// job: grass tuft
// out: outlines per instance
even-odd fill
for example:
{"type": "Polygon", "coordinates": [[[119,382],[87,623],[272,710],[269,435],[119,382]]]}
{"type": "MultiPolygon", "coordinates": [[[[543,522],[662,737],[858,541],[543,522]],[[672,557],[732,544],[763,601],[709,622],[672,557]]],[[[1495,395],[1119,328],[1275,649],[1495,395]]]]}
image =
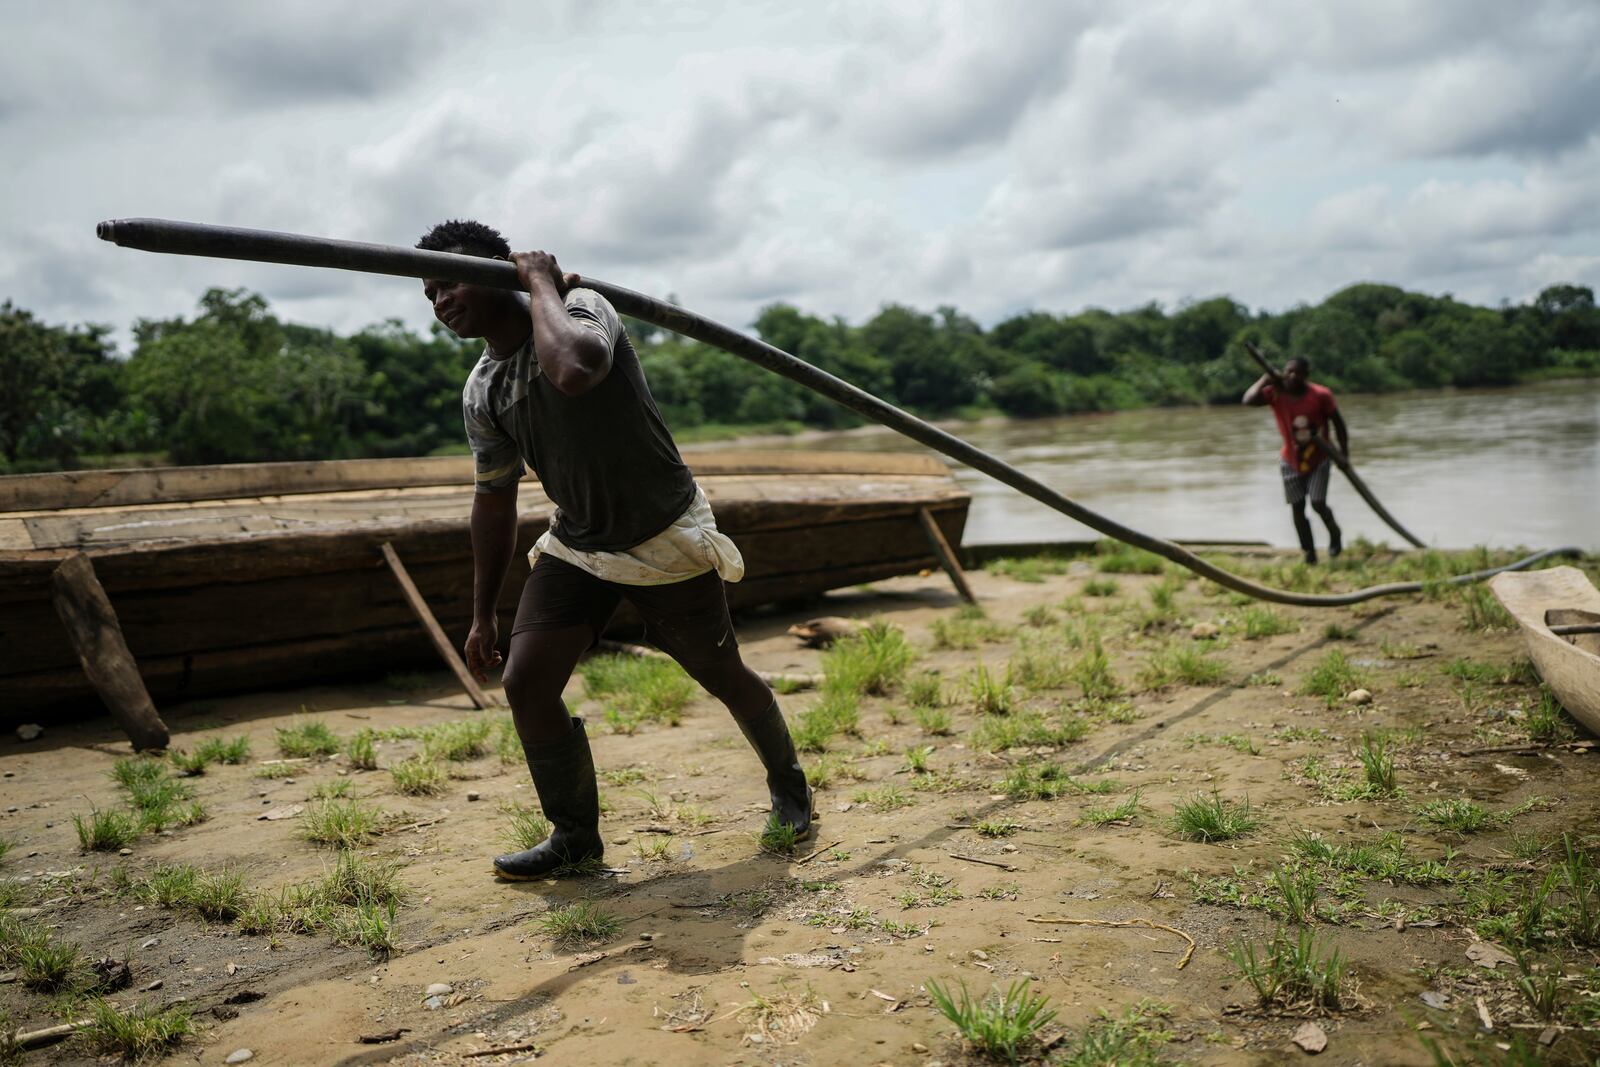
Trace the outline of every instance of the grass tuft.
{"type": "Polygon", "coordinates": [[[89,1017],[92,1021],[84,1034],[93,1051],[102,1055],[117,1055],[126,1063],[140,1062],[165,1053],[196,1032],[189,1005],[181,1004],[160,1008],[142,1004],[120,1009],[103,999],[97,998],[89,1004],[89,1017]]]}
{"type": "Polygon", "coordinates": [[[756,836],[761,851],[774,855],[787,856],[793,854],[801,838],[801,832],[795,827],[781,821],[776,814],[771,814],[762,830],[756,836]]]}
{"type": "Polygon", "coordinates": [[[559,943],[567,945],[592,944],[608,941],[620,931],[622,923],[619,918],[605,911],[592,901],[581,901],[567,906],[553,909],[539,916],[535,921],[540,931],[559,943]]]}
{"type": "Polygon", "coordinates": [[[434,796],[444,791],[447,779],[445,771],[437,762],[425,755],[416,755],[396,763],[389,769],[397,792],[411,796],[434,796]]]}
{"type": "Polygon", "coordinates": [[[276,730],[277,743],[281,756],[288,758],[303,758],[337,753],[340,747],[338,740],[323,721],[315,719],[297,719],[288,727],[281,727],[276,730]]]}
{"type": "Polygon", "coordinates": [[[1320,954],[1314,932],[1302,928],[1292,939],[1280,929],[1258,955],[1256,944],[1240,941],[1232,947],[1229,954],[1240,974],[1254,989],[1262,1006],[1337,1011],[1346,1005],[1348,993],[1344,962],[1336,949],[1325,957],[1320,954]]]}
{"type": "Polygon", "coordinates": [[[631,733],[643,722],[656,722],[674,726],[681,722],[683,709],[693,699],[695,684],[677,663],[669,659],[612,654],[589,656],[578,666],[588,697],[607,702],[607,719],[619,733],[631,733]]]}
{"type": "Polygon", "coordinates": [[[1297,625],[1277,610],[1263,605],[1251,605],[1242,611],[1240,618],[1246,640],[1256,640],[1292,632],[1298,629],[1297,625]]]}
{"type": "Polygon", "coordinates": [[[1056,1017],[1057,1011],[1048,1007],[1049,997],[1032,991],[1027,981],[1014,982],[1003,994],[996,987],[982,1000],[972,998],[963,982],[958,1001],[948,987],[929,979],[926,986],[935,1006],[956,1028],[963,1038],[981,1055],[1011,1063],[1018,1063],[1036,1042],[1039,1031],[1056,1017]]]}
{"type": "Polygon", "coordinates": [[[824,691],[834,690],[863,695],[887,695],[898,687],[915,658],[915,653],[901,629],[875,619],[859,634],[839,640],[823,655],[824,691]]]}
{"type": "Polygon", "coordinates": [[[121,812],[93,809],[87,819],[75,813],[72,817],[79,841],[80,849],[84,851],[115,851],[127,846],[139,836],[140,830],[136,821],[130,816],[121,812]]]}
{"type": "Polygon", "coordinates": [[[1234,839],[1249,834],[1259,826],[1259,819],[1253,815],[1248,797],[1237,803],[1224,800],[1217,792],[1208,797],[1197,794],[1187,801],[1179,802],[1172,819],[1175,832],[1186,838],[1207,843],[1234,839]]]}
{"type": "Polygon", "coordinates": [[[1149,657],[1139,673],[1140,681],[1149,688],[1159,688],[1172,684],[1182,684],[1198,686],[1218,685],[1225,681],[1228,670],[1223,663],[1210,658],[1208,650],[1194,647],[1186,642],[1169,644],[1159,649],[1149,657]]]}
{"type": "Polygon", "coordinates": [[[310,806],[302,818],[301,834],[312,842],[348,849],[368,842],[375,836],[385,817],[381,812],[356,800],[328,800],[310,806]]]}
{"type": "Polygon", "coordinates": [[[377,770],[375,746],[375,732],[365,726],[349,739],[344,746],[344,753],[352,768],[360,770],[377,770]]]}
{"type": "Polygon", "coordinates": [[[515,851],[522,851],[533,848],[548,838],[553,830],[552,825],[535,806],[508,803],[500,809],[509,819],[503,836],[512,846],[515,851]]]}
{"type": "Polygon", "coordinates": [[[1329,650],[1302,681],[1301,694],[1322,697],[1327,705],[1331,707],[1342,701],[1348,693],[1355,689],[1365,687],[1362,673],[1348,661],[1342,649],[1329,650]]]}

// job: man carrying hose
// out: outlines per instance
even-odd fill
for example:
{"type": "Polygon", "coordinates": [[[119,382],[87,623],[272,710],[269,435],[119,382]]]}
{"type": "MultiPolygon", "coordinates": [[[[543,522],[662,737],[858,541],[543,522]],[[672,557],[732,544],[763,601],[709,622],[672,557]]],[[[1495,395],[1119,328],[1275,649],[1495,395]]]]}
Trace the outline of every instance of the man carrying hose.
{"type": "Polygon", "coordinates": [[[1309,381],[1309,361],[1295,356],[1285,365],[1279,385],[1270,374],[1263,374],[1246,392],[1241,401],[1248,406],[1271,406],[1284,442],[1279,458],[1286,499],[1292,510],[1293,520],[1306,563],[1318,562],[1312,529],[1304,510],[1307,497],[1329,531],[1329,557],[1337,557],[1342,551],[1341,532],[1326,501],[1332,463],[1317,441],[1330,423],[1338,436],[1338,447],[1347,457],[1349,453],[1347,428],[1330,390],[1309,381]]]}
{"type": "Polygon", "coordinates": [[[595,770],[582,719],[570,715],[560,696],[579,658],[595,644],[620,601],[626,598],[643,617],[649,638],[727,707],[766,767],[773,819],[807,834],[812,797],[773,692],[740,658],[722,582],[743,577],[743,561],[733,543],[717,530],[710,506],[680,456],[649,391],[637,354],[613,306],[544,252],[512,253],[503,235],[479,222],[451,221],[436,226],[416,244],[418,248],[509,260],[516,266],[522,293],[429,278],[423,288],[437,319],[460,337],[484,339],[486,348],[463,389],[464,419],[477,470],[471,528],[474,556],[474,619],[464,648],[467,665],[477,675],[498,664],[496,605],[517,538],[517,481],[530,465],[557,510],[536,545],[509,639],[503,682],[536,789],[553,832],[541,845],[494,859],[494,872],[504,879],[530,880],[603,855],[595,770]]]}

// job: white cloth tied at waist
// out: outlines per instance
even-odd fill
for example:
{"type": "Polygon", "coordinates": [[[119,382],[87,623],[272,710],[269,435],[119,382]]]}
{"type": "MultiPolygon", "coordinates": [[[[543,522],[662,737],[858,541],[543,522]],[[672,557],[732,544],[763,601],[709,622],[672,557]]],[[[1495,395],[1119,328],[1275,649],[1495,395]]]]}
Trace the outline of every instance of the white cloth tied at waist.
{"type": "Polygon", "coordinates": [[[602,579],[620,584],[645,586],[677,583],[713,570],[726,582],[739,582],[745,574],[745,565],[737,546],[717,528],[714,514],[702,489],[696,484],[694,498],[689,507],[665,530],[645,542],[623,551],[582,551],[571,548],[547,530],[536,542],[527,556],[531,567],[544,552],[602,579]]]}

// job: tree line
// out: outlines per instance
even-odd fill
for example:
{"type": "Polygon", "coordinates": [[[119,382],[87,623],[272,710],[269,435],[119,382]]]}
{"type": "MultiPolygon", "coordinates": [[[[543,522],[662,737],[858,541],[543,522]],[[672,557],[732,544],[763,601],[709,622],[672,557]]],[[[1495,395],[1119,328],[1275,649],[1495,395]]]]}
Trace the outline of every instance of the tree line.
{"type": "MultiPolygon", "coordinates": [[[[762,310],[753,327],[764,340],[895,404],[930,417],[996,413],[1022,417],[1158,406],[1234,403],[1257,374],[1242,345],[1252,340],[1278,360],[1301,354],[1312,361],[1313,379],[1343,391],[1382,392],[1415,388],[1501,386],[1539,378],[1600,374],[1600,313],[1588,286],[1552,285],[1527,304],[1487,308],[1378,284],[1356,284],[1319,303],[1277,313],[1255,312],[1223,296],[1168,311],[1154,303],[1118,313],[1094,308],[1070,316],[1032,310],[985,328],[952,306],[930,312],[889,304],[860,326],[777,303],[762,310]]],[[[348,336],[280,320],[260,294],[212,288],[191,317],[137,321],[126,357],[103,325],[49,325],[11,302],[0,303],[0,471],[20,472],[124,462],[196,463],[418,455],[464,450],[459,388],[483,349],[436,326],[422,336],[393,319],[348,336]]],[[[715,427],[848,427],[860,419],[784,379],[717,350],[630,319],[628,325],[668,424],[689,437],[715,427]]]]}

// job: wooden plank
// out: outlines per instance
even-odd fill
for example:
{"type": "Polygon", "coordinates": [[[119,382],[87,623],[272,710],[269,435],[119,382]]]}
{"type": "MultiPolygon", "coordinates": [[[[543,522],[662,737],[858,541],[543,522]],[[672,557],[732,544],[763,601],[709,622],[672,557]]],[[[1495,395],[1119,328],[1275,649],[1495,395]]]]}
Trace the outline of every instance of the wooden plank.
{"type": "Polygon", "coordinates": [[[384,558],[416,617],[423,625],[435,648],[454,674],[476,707],[481,710],[493,703],[477,684],[441,628],[390,542],[384,542],[381,547],[384,558]]]}
{"type": "Polygon", "coordinates": [[[919,507],[917,513],[919,518],[938,559],[955,586],[959,595],[968,603],[976,603],[976,598],[956,556],[934,517],[926,507],[919,507]]]}
{"type": "Polygon", "coordinates": [[[85,675],[130,739],[136,751],[166,748],[171,735],[159,716],[123,638],[116,615],[87,557],[78,552],[61,563],[53,575],[55,607],[76,651],[85,675]]]}
{"type": "MultiPolygon", "coordinates": [[[[60,472],[0,476],[0,512],[106,507],[148,503],[198,501],[415,486],[472,485],[471,457],[448,456],[215,465],[60,472]]],[[[697,474],[895,474],[948,475],[948,467],[931,455],[895,453],[846,453],[722,450],[685,453],[685,460],[697,474]]]]}
{"type": "Polygon", "coordinates": [[[472,484],[471,458],[466,456],[211,465],[204,466],[58,472],[0,477],[0,512],[76,507],[96,507],[164,501],[184,501],[317,492],[345,489],[457,483],[472,484]]]}
{"type": "Polygon", "coordinates": [[[37,547],[30,531],[25,523],[16,519],[0,520],[0,550],[30,550],[37,547]]]}

